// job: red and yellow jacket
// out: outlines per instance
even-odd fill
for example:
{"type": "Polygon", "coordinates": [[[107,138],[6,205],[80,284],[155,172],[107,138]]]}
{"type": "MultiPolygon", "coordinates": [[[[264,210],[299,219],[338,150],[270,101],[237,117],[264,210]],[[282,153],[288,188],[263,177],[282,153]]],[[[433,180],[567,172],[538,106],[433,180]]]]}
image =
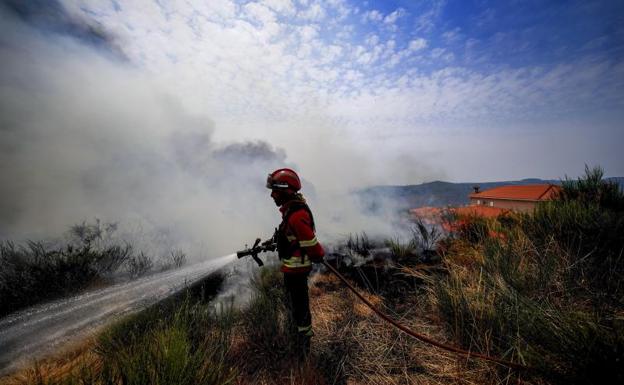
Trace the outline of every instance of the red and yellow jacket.
{"type": "Polygon", "coordinates": [[[282,214],[282,222],[278,230],[278,250],[279,256],[282,262],[281,271],[285,273],[299,273],[312,271],[312,262],[317,263],[322,261],[325,253],[323,247],[318,241],[315,234],[314,221],[310,210],[303,200],[294,200],[283,205],[279,208],[282,214]]]}

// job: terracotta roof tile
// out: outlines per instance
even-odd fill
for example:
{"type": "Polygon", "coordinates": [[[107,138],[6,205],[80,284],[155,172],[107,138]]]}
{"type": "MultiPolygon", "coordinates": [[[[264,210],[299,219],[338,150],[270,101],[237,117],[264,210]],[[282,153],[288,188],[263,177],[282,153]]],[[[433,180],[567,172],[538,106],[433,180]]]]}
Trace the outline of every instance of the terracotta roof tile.
{"type": "Polygon", "coordinates": [[[477,199],[485,198],[494,199],[524,200],[531,201],[536,201],[551,200],[561,190],[560,186],[549,184],[536,184],[532,185],[510,185],[497,187],[477,193],[470,194],[470,198],[477,199]]]}

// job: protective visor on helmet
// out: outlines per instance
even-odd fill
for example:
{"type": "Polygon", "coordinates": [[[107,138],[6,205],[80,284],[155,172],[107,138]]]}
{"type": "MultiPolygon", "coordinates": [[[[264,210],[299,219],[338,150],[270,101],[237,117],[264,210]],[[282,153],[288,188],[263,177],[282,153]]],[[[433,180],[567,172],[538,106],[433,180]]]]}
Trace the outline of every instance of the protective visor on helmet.
{"type": "Polygon", "coordinates": [[[269,174],[267,178],[266,187],[270,189],[285,189],[290,188],[288,184],[284,182],[279,182],[273,179],[272,174],[269,174]]]}

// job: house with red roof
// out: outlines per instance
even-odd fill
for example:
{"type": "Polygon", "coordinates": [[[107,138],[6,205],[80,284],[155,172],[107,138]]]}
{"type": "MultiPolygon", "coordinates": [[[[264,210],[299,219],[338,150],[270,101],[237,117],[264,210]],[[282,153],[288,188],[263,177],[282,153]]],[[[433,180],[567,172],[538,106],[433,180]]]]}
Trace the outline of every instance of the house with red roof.
{"type": "MultiPolygon", "coordinates": [[[[506,185],[479,192],[479,187],[474,187],[475,191],[469,195],[470,205],[461,207],[447,208],[450,212],[460,217],[474,217],[495,218],[513,212],[532,212],[539,202],[553,200],[561,190],[560,186],[549,184],[534,184],[530,185],[506,185]]],[[[456,220],[452,223],[446,223],[443,219],[444,209],[437,207],[420,207],[409,210],[413,219],[418,219],[429,225],[440,224],[449,232],[465,223],[462,219],[456,220]]]]}
{"type": "Polygon", "coordinates": [[[560,186],[549,184],[533,184],[529,185],[510,185],[502,186],[482,191],[475,187],[475,192],[469,195],[471,205],[462,209],[467,210],[474,210],[494,213],[495,211],[501,213],[505,211],[532,212],[539,202],[546,201],[554,199],[561,190],[560,186]]]}

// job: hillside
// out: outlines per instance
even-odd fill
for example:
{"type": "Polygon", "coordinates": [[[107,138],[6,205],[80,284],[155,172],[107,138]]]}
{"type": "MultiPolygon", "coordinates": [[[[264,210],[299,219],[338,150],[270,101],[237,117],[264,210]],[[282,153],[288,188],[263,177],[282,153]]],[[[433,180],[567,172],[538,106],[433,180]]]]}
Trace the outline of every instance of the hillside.
{"type": "Polygon", "coordinates": [[[324,266],[318,266],[309,283],[314,335],[310,355],[302,355],[277,259],[264,255],[266,265],[259,270],[251,261],[241,261],[253,266],[214,274],[199,285],[107,327],[72,353],[64,352],[0,379],[2,385],[42,384],[55,385],[94,384],[164,384],[197,385],[250,384],[271,385],[294,384],[384,385],[407,384],[496,384],[551,385],[623,383],[624,326],[622,322],[624,263],[621,257],[624,246],[624,192],[617,185],[603,182],[601,169],[588,171],[586,178],[563,183],[559,199],[539,204],[535,212],[496,218],[465,217],[448,235],[441,236],[422,224],[414,229],[411,239],[372,240],[366,234],[352,235],[332,247],[324,266]],[[400,324],[401,332],[379,318],[355,294],[400,324]],[[244,287],[250,290],[246,301],[238,302],[229,287],[244,287]],[[408,329],[422,335],[415,340],[402,332],[408,329]],[[346,277],[342,283],[330,272],[336,270],[346,277]],[[506,361],[502,366],[481,359],[485,358],[506,361]],[[471,352],[472,359],[451,352],[471,352]],[[435,242],[435,258],[431,258],[431,242],[435,242]],[[431,346],[447,345],[444,350],[431,346]]]}
{"type": "MultiPolygon", "coordinates": [[[[505,185],[546,184],[544,183],[561,184],[561,180],[546,180],[534,178],[513,181],[477,182],[454,183],[441,181],[437,181],[414,185],[396,186],[374,186],[354,192],[362,207],[373,212],[389,206],[398,209],[405,209],[426,206],[442,207],[450,205],[455,206],[465,205],[469,203],[468,195],[473,192],[473,186],[479,186],[481,191],[488,189],[505,185]]],[[[613,177],[604,179],[616,181],[624,190],[624,177],[613,177]]]]}

